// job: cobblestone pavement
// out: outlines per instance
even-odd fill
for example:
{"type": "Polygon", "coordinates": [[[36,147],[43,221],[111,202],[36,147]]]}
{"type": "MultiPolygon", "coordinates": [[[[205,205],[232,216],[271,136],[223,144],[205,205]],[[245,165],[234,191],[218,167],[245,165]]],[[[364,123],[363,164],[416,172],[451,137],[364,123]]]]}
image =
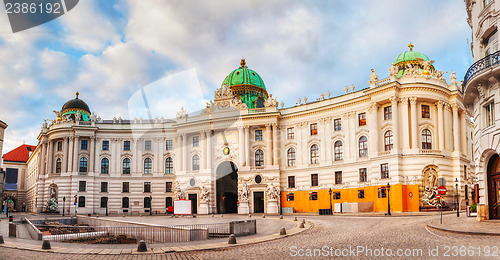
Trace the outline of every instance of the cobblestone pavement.
{"type": "MultiPolygon", "coordinates": [[[[314,222],[313,228],[297,235],[272,241],[256,244],[224,249],[155,255],[134,255],[112,256],[86,255],[71,255],[77,259],[274,259],[307,258],[312,259],[327,255],[329,256],[342,255],[352,258],[363,259],[384,258],[391,254],[397,258],[422,258],[427,259],[432,257],[456,259],[458,255],[470,258],[500,259],[500,236],[485,236],[456,234],[433,230],[426,227],[427,222],[438,218],[438,216],[412,217],[348,217],[326,216],[306,216],[306,220],[314,222]]],[[[39,253],[21,250],[3,248],[0,254],[0,259],[65,259],[69,255],[46,253],[39,253]]],[[[454,215],[447,215],[445,221],[453,219],[454,215]]]]}

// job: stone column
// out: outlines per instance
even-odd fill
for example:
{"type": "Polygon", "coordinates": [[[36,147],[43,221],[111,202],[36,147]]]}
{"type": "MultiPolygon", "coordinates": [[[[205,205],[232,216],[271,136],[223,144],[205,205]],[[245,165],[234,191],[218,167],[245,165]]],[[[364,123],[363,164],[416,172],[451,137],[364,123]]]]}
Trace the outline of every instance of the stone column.
{"type": "Polygon", "coordinates": [[[443,101],[439,101],[435,103],[438,109],[438,148],[439,150],[443,150],[444,148],[444,140],[445,142],[444,135],[444,120],[443,109],[444,103],[443,101]]]}
{"type": "Polygon", "coordinates": [[[392,106],[392,111],[393,139],[393,149],[390,153],[399,153],[399,122],[398,103],[398,97],[394,96],[390,98],[390,99],[392,106]]]}
{"type": "Polygon", "coordinates": [[[208,169],[212,169],[212,136],[212,132],[210,129],[207,133],[207,167],[208,169]]]}
{"type": "Polygon", "coordinates": [[[444,125],[445,149],[451,151],[453,151],[453,142],[452,138],[453,134],[452,133],[453,128],[452,115],[451,106],[450,105],[446,103],[444,107],[444,115],[445,119],[444,120],[444,125]],[[448,131],[446,130],[449,129],[448,131]]]}
{"type": "Polygon", "coordinates": [[[349,158],[350,158],[351,154],[350,147],[349,149],[350,145],[349,143],[352,142],[349,140],[350,124],[350,113],[348,112],[343,115],[341,120],[342,124],[342,130],[344,134],[343,147],[343,159],[345,160],[349,158]]]}
{"type": "Polygon", "coordinates": [[[466,124],[466,111],[462,111],[460,119],[461,127],[461,132],[460,130],[461,138],[461,144],[462,154],[467,155],[468,151],[467,146],[467,142],[468,138],[470,140],[468,136],[466,124]]]}
{"type": "Polygon", "coordinates": [[[331,117],[327,117],[326,119],[325,117],[325,133],[326,155],[325,162],[328,162],[326,163],[331,164],[332,160],[332,142],[331,138],[332,128],[332,119],[331,117]]]}
{"type": "Polygon", "coordinates": [[[95,150],[95,138],[96,137],[92,136],[89,141],[90,148],[89,152],[88,166],[89,166],[88,170],[89,174],[91,172],[95,172],[94,168],[94,164],[95,154],[94,156],[95,150]]]}
{"type": "Polygon", "coordinates": [[[278,126],[275,122],[272,126],[272,131],[273,137],[272,135],[273,141],[273,145],[272,143],[273,149],[273,165],[276,166],[279,164],[278,145],[278,126]]]}
{"type": "Polygon", "coordinates": [[[177,147],[175,148],[176,152],[176,156],[175,158],[177,167],[177,171],[181,171],[183,170],[182,165],[183,167],[182,158],[182,137],[180,134],[176,136],[177,142],[177,147]]]}
{"type": "Polygon", "coordinates": [[[244,127],[242,126],[238,126],[238,133],[239,157],[239,167],[241,167],[243,166],[245,161],[245,157],[244,132],[244,127]]]}
{"type": "Polygon", "coordinates": [[[62,168],[63,166],[62,172],[67,172],[68,168],[68,161],[69,155],[68,153],[69,139],[68,137],[64,137],[64,141],[63,143],[64,147],[63,156],[63,163],[62,168]]]}
{"type": "Polygon", "coordinates": [[[295,130],[296,130],[294,139],[296,140],[297,145],[296,154],[296,158],[297,162],[296,165],[301,165],[304,163],[302,159],[303,158],[302,155],[303,151],[301,137],[302,139],[302,123],[297,123],[295,126],[295,130]]]}
{"type": "Polygon", "coordinates": [[[94,161],[94,172],[99,172],[100,174],[100,151],[102,151],[102,146],[101,139],[99,138],[95,138],[95,143],[94,161]]]}
{"type": "Polygon", "coordinates": [[[369,133],[369,144],[370,144],[368,148],[369,154],[370,157],[374,157],[378,156],[379,149],[378,142],[379,137],[378,130],[378,106],[376,103],[372,103],[369,108],[368,110],[369,114],[367,118],[368,119],[369,133]]]}
{"type": "Polygon", "coordinates": [[[320,137],[321,138],[320,143],[320,160],[322,163],[326,162],[326,145],[325,124],[325,118],[321,118],[319,121],[319,125],[320,137]]]}
{"type": "Polygon", "coordinates": [[[44,141],[42,141],[42,151],[41,156],[40,171],[40,175],[44,175],[46,173],[45,168],[46,164],[45,166],[46,150],[47,152],[46,146],[46,142],[44,141]]]}
{"type": "Polygon", "coordinates": [[[187,148],[188,144],[187,139],[187,134],[183,134],[182,136],[183,142],[182,151],[183,165],[183,169],[184,171],[188,171],[188,161],[190,161],[188,157],[187,156],[187,148]]]}
{"type": "Polygon", "coordinates": [[[410,143],[409,120],[408,120],[410,116],[408,110],[408,98],[403,98],[401,99],[402,113],[402,132],[401,136],[403,140],[403,149],[408,150],[410,149],[410,143]]]}
{"type": "MultiPolygon", "coordinates": [[[[349,157],[346,157],[352,160],[353,160],[357,157],[358,153],[358,148],[357,150],[358,144],[358,140],[356,140],[355,135],[356,129],[358,125],[359,127],[359,121],[357,120],[357,116],[356,112],[349,112],[348,118],[349,118],[348,124],[349,128],[346,136],[347,138],[345,142],[347,145],[349,152],[349,157]]],[[[344,147],[346,147],[345,144],[344,147]]]]}
{"type": "Polygon", "coordinates": [[[206,155],[207,157],[206,148],[206,140],[207,142],[206,136],[207,132],[205,131],[201,131],[200,134],[201,151],[200,160],[201,166],[200,164],[200,169],[206,169],[206,162],[207,160],[206,155]]]}
{"type": "Polygon", "coordinates": [[[267,165],[272,165],[272,144],[271,124],[266,124],[266,136],[265,141],[266,145],[265,160],[264,164],[267,165]]]}
{"type": "Polygon", "coordinates": [[[54,148],[53,146],[54,142],[52,141],[48,141],[48,159],[47,157],[48,165],[48,174],[52,174],[53,173],[52,168],[53,170],[53,160],[54,154],[53,152],[54,148]]]}
{"type": "Polygon", "coordinates": [[[165,159],[163,155],[165,150],[163,147],[163,144],[165,144],[165,139],[159,137],[159,138],[154,139],[156,140],[157,155],[158,155],[156,166],[157,164],[157,173],[161,175],[162,173],[163,175],[165,171],[164,166],[164,159],[165,159]]]}
{"type": "Polygon", "coordinates": [[[460,128],[458,110],[458,104],[454,103],[453,105],[452,103],[453,123],[453,141],[454,147],[453,151],[459,153],[460,151],[460,128]]]}
{"type": "Polygon", "coordinates": [[[412,149],[417,149],[419,148],[418,141],[418,133],[417,114],[417,105],[416,107],[417,102],[417,98],[415,97],[411,97],[409,98],[411,109],[411,143],[412,149]]]}
{"type": "Polygon", "coordinates": [[[297,141],[302,143],[302,149],[300,153],[302,154],[302,160],[305,165],[309,165],[310,161],[310,153],[308,145],[308,140],[310,135],[309,126],[309,122],[303,122],[302,125],[301,133],[302,135],[301,139],[297,141]]]}
{"type": "Polygon", "coordinates": [[[251,150],[250,143],[250,136],[249,131],[250,127],[248,126],[244,126],[245,136],[245,150],[244,148],[245,154],[244,152],[245,160],[245,164],[246,166],[250,166],[250,148],[251,150]]]}
{"type": "Polygon", "coordinates": [[[75,136],[74,143],[74,159],[73,172],[79,172],[79,156],[80,146],[79,137],[77,136],[75,136]]]}
{"type": "Polygon", "coordinates": [[[73,165],[74,145],[74,137],[71,136],[67,139],[69,140],[68,145],[68,151],[66,161],[67,159],[67,172],[72,172],[73,170],[73,165]]]}

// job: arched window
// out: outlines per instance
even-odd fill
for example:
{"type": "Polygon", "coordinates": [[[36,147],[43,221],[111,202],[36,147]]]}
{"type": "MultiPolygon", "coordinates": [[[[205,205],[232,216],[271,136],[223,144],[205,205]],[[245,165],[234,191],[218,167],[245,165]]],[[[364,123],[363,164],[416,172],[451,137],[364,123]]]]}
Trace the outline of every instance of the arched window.
{"type": "Polygon", "coordinates": [[[200,168],[200,162],[199,155],[194,155],[192,158],[192,169],[193,171],[201,169],[200,168]]]}
{"type": "Polygon", "coordinates": [[[105,158],[104,157],[101,161],[101,174],[109,174],[109,159],[105,158]]]}
{"type": "Polygon", "coordinates": [[[422,149],[432,149],[431,133],[430,130],[426,129],[425,128],[422,132],[422,149]]]}
{"type": "Polygon", "coordinates": [[[337,161],[343,160],[343,145],[342,141],[339,140],[334,143],[334,160],[337,161]]]}
{"type": "Polygon", "coordinates": [[[169,174],[173,173],[173,159],[170,157],[168,157],[165,162],[165,173],[168,174],[169,174]]]}
{"type": "Polygon", "coordinates": [[[264,166],[264,152],[260,149],[255,152],[255,166],[264,166]]]}
{"type": "Polygon", "coordinates": [[[289,148],[287,152],[287,165],[290,166],[295,166],[295,160],[296,162],[295,153],[295,149],[293,148],[289,148]]]}
{"type": "Polygon", "coordinates": [[[144,208],[148,209],[151,208],[151,197],[144,197],[144,208]]]}
{"type": "Polygon", "coordinates": [[[123,167],[122,173],[125,174],[130,174],[130,160],[129,158],[125,158],[123,161],[123,164],[122,169],[123,167]]]}
{"type": "Polygon", "coordinates": [[[166,201],[165,202],[166,208],[173,206],[173,201],[172,197],[166,197],[166,201]]]}
{"type": "Polygon", "coordinates": [[[310,150],[311,160],[311,164],[318,164],[319,162],[319,146],[316,144],[315,144],[311,146],[310,150]]]}
{"type": "Polygon", "coordinates": [[[264,106],[264,100],[260,97],[258,97],[255,102],[256,102],[255,105],[256,108],[263,108],[264,106]]]}
{"type": "Polygon", "coordinates": [[[122,200],[122,208],[129,208],[129,198],[127,197],[123,197],[122,200]]]}
{"type": "Polygon", "coordinates": [[[79,172],[87,172],[87,158],[83,157],[80,159],[80,163],[79,172]]]}
{"type": "Polygon", "coordinates": [[[390,151],[393,147],[393,134],[391,130],[387,130],[389,131],[385,132],[384,137],[385,151],[390,151]]]}
{"type": "Polygon", "coordinates": [[[85,207],[85,197],[83,196],[79,196],[78,199],[78,207],[85,207]]]}
{"type": "Polygon", "coordinates": [[[59,157],[56,161],[56,173],[61,173],[61,168],[62,162],[60,158],[59,157]]]}
{"type": "Polygon", "coordinates": [[[361,136],[359,139],[359,157],[367,157],[368,155],[368,150],[367,137],[365,136],[361,136]]]}
{"type": "Polygon", "coordinates": [[[152,159],[150,158],[146,158],[144,161],[144,174],[152,174],[152,159]]]}

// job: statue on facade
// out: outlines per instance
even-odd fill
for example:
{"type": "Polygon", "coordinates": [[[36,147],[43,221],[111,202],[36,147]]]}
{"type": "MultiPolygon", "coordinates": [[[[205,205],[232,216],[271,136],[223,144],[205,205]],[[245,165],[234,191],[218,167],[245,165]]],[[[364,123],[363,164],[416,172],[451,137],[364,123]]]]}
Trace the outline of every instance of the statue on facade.
{"type": "Polygon", "coordinates": [[[451,85],[457,85],[456,74],[452,69],[452,71],[450,75],[450,81],[451,85]]]}
{"type": "Polygon", "coordinates": [[[284,106],[284,101],[283,102],[282,100],[280,104],[282,110],[284,106]]]}
{"type": "Polygon", "coordinates": [[[377,74],[376,74],[374,69],[372,67],[371,72],[371,74],[369,80],[369,84],[371,85],[375,85],[379,80],[379,78],[377,74]]]}
{"type": "Polygon", "coordinates": [[[49,195],[50,199],[55,199],[53,200],[57,201],[57,190],[55,186],[50,186],[49,191],[49,195]]]}
{"type": "Polygon", "coordinates": [[[201,201],[207,203],[209,203],[209,196],[210,192],[204,185],[201,190],[201,201]]]}
{"type": "Polygon", "coordinates": [[[245,182],[242,187],[239,191],[238,193],[239,197],[239,201],[242,202],[247,202],[249,201],[249,197],[250,193],[248,186],[245,182]]]}
{"type": "Polygon", "coordinates": [[[179,183],[176,182],[174,190],[175,190],[175,192],[177,200],[184,199],[185,199],[185,194],[180,187],[179,183]]]}
{"type": "Polygon", "coordinates": [[[398,66],[394,65],[394,63],[392,63],[390,67],[389,66],[388,70],[390,77],[396,77],[399,69],[398,70],[398,66]]]}
{"type": "Polygon", "coordinates": [[[326,92],[327,99],[331,98],[330,97],[331,92],[329,91],[326,92]]]}
{"type": "Polygon", "coordinates": [[[354,92],[355,87],[354,84],[351,84],[350,89],[351,89],[351,93],[354,92]]]}
{"type": "Polygon", "coordinates": [[[436,206],[438,203],[438,198],[435,196],[439,193],[437,192],[438,186],[438,179],[436,170],[432,168],[430,168],[426,171],[425,182],[425,186],[422,197],[422,202],[423,202],[428,205],[432,206],[436,206]]]}
{"type": "Polygon", "coordinates": [[[445,80],[443,76],[444,73],[440,70],[438,71],[434,71],[434,75],[436,79],[441,80],[445,80]]]}
{"type": "Polygon", "coordinates": [[[51,198],[47,200],[45,204],[44,202],[45,211],[48,212],[57,212],[58,206],[57,202],[55,201],[56,200],[51,198]]]}
{"type": "Polygon", "coordinates": [[[62,119],[62,112],[60,111],[53,110],[54,114],[55,113],[58,120],[62,119]]]}
{"type": "Polygon", "coordinates": [[[297,105],[301,105],[301,99],[299,98],[298,97],[296,105],[299,106],[297,105]]]}
{"type": "Polygon", "coordinates": [[[307,102],[307,98],[308,97],[304,96],[303,101],[304,104],[308,103],[307,102]]]}
{"type": "Polygon", "coordinates": [[[279,192],[277,188],[271,183],[266,189],[267,194],[269,198],[269,199],[274,200],[278,199],[279,195],[279,192]]]}
{"type": "Polygon", "coordinates": [[[176,117],[178,119],[179,119],[183,118],[188,117],[188,111],[186,110],[182,107],[181,106],[181,110],[177,112],[176,117]]]}
{"type": "Polygon", "coordinates": [[[75,114],[75,122],[77,122],[81,121],[81,114],[78,110],[75,114]]]}
{"type": "Polygon", "coordinates": [[[320,100],[324,100],[324,94],[322,91],[320,95],[320,100]]]}

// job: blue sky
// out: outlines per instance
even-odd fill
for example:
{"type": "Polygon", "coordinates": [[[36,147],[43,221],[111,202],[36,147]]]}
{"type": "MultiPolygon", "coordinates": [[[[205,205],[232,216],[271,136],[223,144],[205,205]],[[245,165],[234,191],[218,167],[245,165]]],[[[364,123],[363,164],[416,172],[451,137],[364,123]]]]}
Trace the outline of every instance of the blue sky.
{"type": "Polygon", "coordinates": [[[72,99],[76,90],[95,113],[105,120],[115,117],[130,118],[137,115],[131,101],[137,91],[151,82],[150,95],[158,94],[152,116],[172,118],[181,106],[192,112],[202,109],[205,101],[213,99],[213,91],[220,86],[226,75],[238,67],[241,58],[245,58],[249,67],[261,75],[268,90],[288,107],[294,105],[298,97],[314,101],[323,92],[331,91],[333,96],[342,94],[344,86],[354,84],[357,90],[367,87],[371,67],[383,78],[388,76],[387,70],[398,54],[406,50],[410,40],[415,46],[414,50],[422,52],[434,60],[436,68],[447,72],[455,71],[460,80],[470,65],[467,41],[472,33],[466,21],[465,4],[461,1],[403,1],[397,0],[375,1],[174,1],[141,0],[115,1],[82,0],[73,10],[59,18],[41,26],[12,34],[4,7],[0,7],[0,119],[9,125],[5,136],[4,153],[24,143],[36,145],[39,132],[44,119],[55,119],[54,110],[59,110],[66,101],[72,99]]]}

